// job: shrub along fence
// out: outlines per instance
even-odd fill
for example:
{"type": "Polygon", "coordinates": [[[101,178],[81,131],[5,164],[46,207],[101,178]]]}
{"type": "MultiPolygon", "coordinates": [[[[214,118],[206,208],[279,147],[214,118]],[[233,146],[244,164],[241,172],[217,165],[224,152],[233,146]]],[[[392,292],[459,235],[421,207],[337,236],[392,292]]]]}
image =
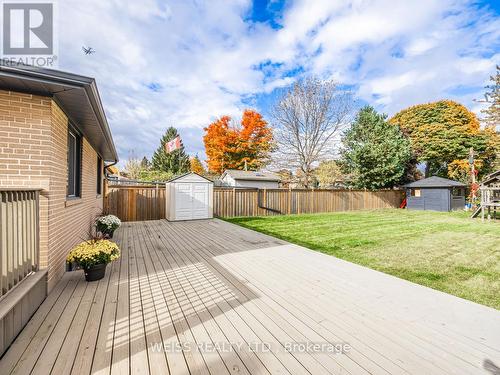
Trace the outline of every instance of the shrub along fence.
{"type": "MultiPolygon", "coordinates": [[[[214,188],[213,206],[214,216],[223,217],[248,216],[261,216],[345,211],[399,207],[404,197],[404,190],[383,190],[379,191],[349,190],[263,189],[245,188],[214,188]]],[[[111,186],[106,189],[104,196],[104,212],[118,216],[123,221],[136,221],[161,219],[165,218],[165,187],[161,185],[151,186],[111,186]]]]}

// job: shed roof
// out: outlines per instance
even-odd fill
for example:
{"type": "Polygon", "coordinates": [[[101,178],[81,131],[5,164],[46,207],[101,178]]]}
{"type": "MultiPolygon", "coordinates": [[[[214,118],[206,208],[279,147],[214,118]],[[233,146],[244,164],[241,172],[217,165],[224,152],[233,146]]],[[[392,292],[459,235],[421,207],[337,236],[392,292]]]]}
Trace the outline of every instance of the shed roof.
{"type": "Polygon", "coordinates": [[[413,188],[414,187],[428,188],[435,187],[465,187],[466,185],[460,182],[436,176],[434,176],[427,178],[423,179],[404,185],[407,187],[413,188]]]}
{"type": "Polygon", "coordinates": [[[206,180],[206,182],[213,183],[211,180],[197,173],[193,172],[188,172],[181,175],[175,177],[169,180],[168,183],[180,180],[189,176],[196,176],[200,178],[201,179],[206,180]]]}
{"type": "Polygon", "coordinates": [[[84,136],[105,161],[118,161],[118,157],[97,88],[95,79],[70,73],[20,64],[0,64],[0,89],[27,93],[37,95],[50,97],[60,106],[73,124],[81,131],[84,136]]]}
{"type": "Polygon", "coordinates": [[[265,181],[274,181],[278,182],[282,179],[276,174],[271,172],[251,171],[237,170],[227,169],[229,170],[225,170],[221,177],[222,180],[227,174],[231,177],[236,180],[244,180],[265,181]]]}

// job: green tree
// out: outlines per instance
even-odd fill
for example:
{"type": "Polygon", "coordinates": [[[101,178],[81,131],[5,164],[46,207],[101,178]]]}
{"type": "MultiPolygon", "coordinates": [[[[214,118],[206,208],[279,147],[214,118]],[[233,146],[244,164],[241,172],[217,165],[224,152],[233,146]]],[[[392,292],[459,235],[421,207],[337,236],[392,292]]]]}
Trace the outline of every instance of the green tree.
{"type": "Polygon", "coordinates": [[[165,144],[177,137],[178,135],[177,129],[173,127],[169,127],[166,131],[161,140],[160,145],[153,155],[151,162],[151,168],[156,171],[169,172],[176,175],[189,172],[190,166],[189,155],[187,155],[183,145],[181,148],[169,153],[166,153],[165,144]]]}
{"type": "Polygon", "coordinates": [[[402,110],[389,120],[390,124],[397,125],[411,140],[412,153],[417,161],[425,163],[426,167],[425,173],[426,177],[435,174],[447,176],[450,164],[457,160],[463,160],[467,158],[471,147],[472,147],[487,169],[495,158],[495,153],[491,151],[494,144],[493,134],[490,129],[482,130],[476,115],[460,104],[449,100],[444,100],[436,102],[418,105],[402,110]]]}
{"type": "Polygon", "coordinates": [[[355,188],[364,188],[372,190],[391,187],[404,181],[411,158],[410,141],[405,137],[398,127],[392,126],[386,122],[387,115],[377,113],[371,106],[366,106],[359,111],[352,125],[344,134],[343,139],[342,162],[344,169],[352,175],[352,182],[355,188]]]}
{"type": "Polygon", "coordinates": [[[319,165],[314,171],[314,175],[319,184],[320,188],[329,188],[333,187],[337,183],[344,181],[344,174],[338,162],[334,160],[330,160],[326,161],[322,161],[319,165]]]}
{"type": "Polygon", "coordinates": [[[150,163],[146,156],[145,155],[141,161],[141,167],[145,170],[149,169],[150,167],[150,163]]]}
{"type": "Polygon", "coordinates": [[[170,172],[155,170],[148,170],[144,169],[140,171],[138,179],[139,181],[150,182],[165,182],[169,180],[175,176],[170,172]]]}

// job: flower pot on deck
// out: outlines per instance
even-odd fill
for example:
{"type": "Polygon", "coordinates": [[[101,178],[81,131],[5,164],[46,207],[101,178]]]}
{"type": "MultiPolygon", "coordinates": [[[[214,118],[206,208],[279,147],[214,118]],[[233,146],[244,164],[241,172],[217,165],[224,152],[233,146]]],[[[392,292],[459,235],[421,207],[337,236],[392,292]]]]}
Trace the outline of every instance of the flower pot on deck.
{"type": "Polygon", "coordinates": [[[99,264],[92,267],[84,269],[85,278],[87,282],[96,281],[102,279],[105,275],[106,268],[107,264],[99,264]]]}

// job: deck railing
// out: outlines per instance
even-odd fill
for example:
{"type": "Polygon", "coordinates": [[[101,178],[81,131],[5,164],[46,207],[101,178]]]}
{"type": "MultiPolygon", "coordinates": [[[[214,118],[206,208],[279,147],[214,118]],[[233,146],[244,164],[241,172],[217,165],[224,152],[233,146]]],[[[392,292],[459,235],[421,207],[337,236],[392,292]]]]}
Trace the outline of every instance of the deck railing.
{"type": "Polygon", "coordinates": [[[30,274],[38,269],[39,261],[39,190],[16,190],[0,189],[0,297],[4,295],[16,285],[30,274]]]}

